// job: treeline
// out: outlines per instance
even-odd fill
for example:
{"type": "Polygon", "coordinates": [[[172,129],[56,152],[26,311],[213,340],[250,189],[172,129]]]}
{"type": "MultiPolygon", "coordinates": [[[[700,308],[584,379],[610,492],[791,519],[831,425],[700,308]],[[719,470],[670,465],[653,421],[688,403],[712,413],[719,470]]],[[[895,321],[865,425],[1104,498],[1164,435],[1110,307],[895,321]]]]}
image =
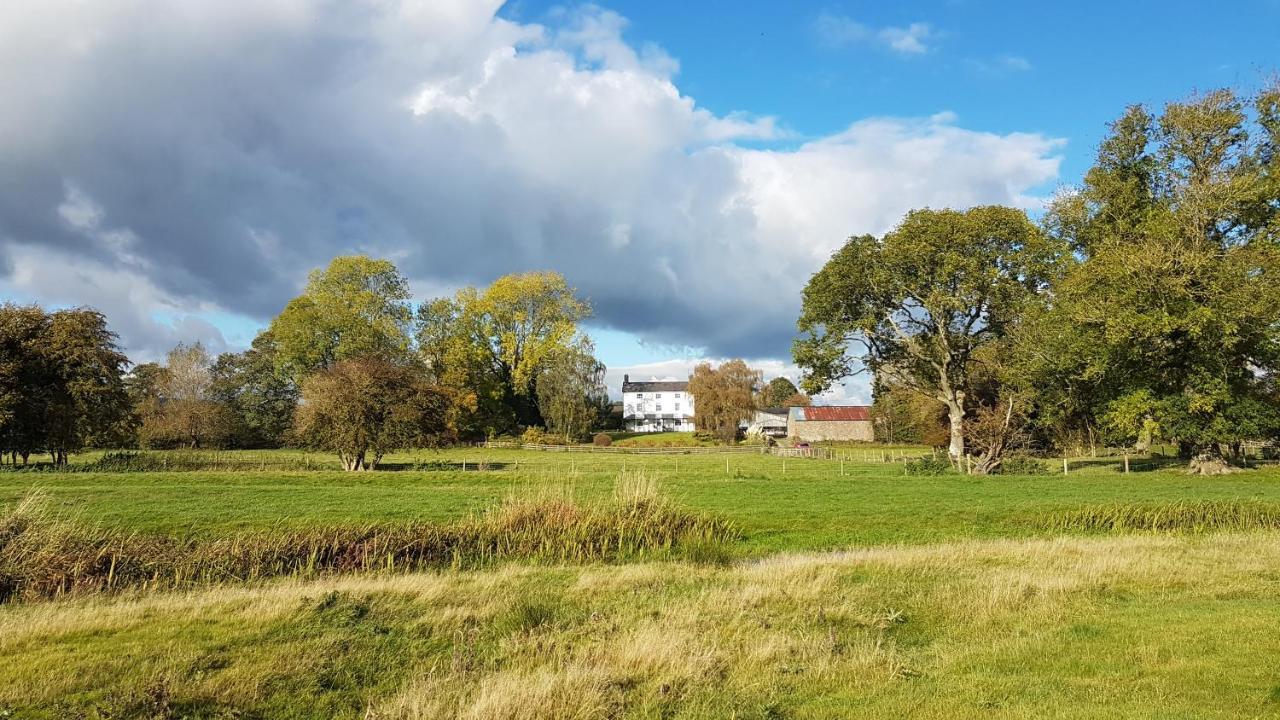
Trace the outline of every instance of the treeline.
{"type": "Polygon", "coordinates": [[[472,287],[413,308],[407,282],[391,262],[360,256],[336,257],[327,268],[313,272],[302,294],[293,299],[245,351],[212,357],[201,344],[180,344],[160,363],[144,363],[131,368],[101,313],[87,308],[48,313],[38,307],[7,304],[0,307],[0,446],[11,463],[26,463],[32,454],[49,453],[57,465],[84,447],[199,448],[257,448],[293,445],[335,451],[349,470],[373,469],[388,451],[517,432],[533,426],[578,441],[601,424],[609,409],[602,364],[595,358],[591,341],[578,327],[591,311],[557,273],[537,272],[505,276],[481,291],[472,287]]]}
{"type": "Polygon", "coordinates": [[[805,388],[814,392],[865,368],[875,373],[876,419],[883,435],[947,444],[954,461],[972,454],[976,472],[993,472],[1012,449],[1066,450],[1104,445],[1144,448],[1156,442],[1176,445],[1195,471],[1217,474],[1242,463],[1244,442],[1280,438],[1280,84],[1246,98],[1225,89],[1167,105],[1158,116],[1134,105],[1113,123],[1080,187],[1058,194],[1038,224],[1019,209],[916,210],[884,237],[852,237],[806,286],[794,357],[806,370],[805,388]]]}

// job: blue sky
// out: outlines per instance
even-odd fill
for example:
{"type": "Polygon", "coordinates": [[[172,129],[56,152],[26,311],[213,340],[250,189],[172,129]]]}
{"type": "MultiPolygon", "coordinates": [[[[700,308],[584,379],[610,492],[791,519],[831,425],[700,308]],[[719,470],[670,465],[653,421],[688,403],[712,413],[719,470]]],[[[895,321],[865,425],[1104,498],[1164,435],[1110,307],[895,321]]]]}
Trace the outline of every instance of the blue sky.
{"type": "MultiPolygon", "coordinates": [[[[1202,89],[1260,87],[1280,66],[1280,1],[1103,3],[663,2],[550,3],[537,0],[383,0],[377,3],[259,0],[174,4],[164,0],[84,4],[74,0],[17,4],[0,21],[0,295],[55,306],[88,304],[103,309],[132,358],[154,360],[179,341],[200,340],[216,351],[241,349],[304,283],[308,270],[355,251],[393,259],[423,300],[520,270],[559,270],[596,308],[590,329],[615,387],[622,375],[680,377],[699,358],[743,357],[772,374],[797,375],[788,354],[803,284],[848,234],[885,232],[910,208],[1010,204],[1034,214],[1060,186],[1078,183],[1108,122],[1132,102],[1157,107],[1202,89]]],[[[826,399],[867,401],[865,377],[826,399]]]]}
{"type": "MultiPolygon", "coordinates": [[[[925,116],[944,111],[954,111],[966,126],[998,132],[1037,131],[1070,141],[1061,173],[1065,182],[1074,182],[1089,165],[1091,152],[1110,121],[1129,103],[1157,106],[1199,90],[1228,86],[1253,88],[1280,69],[1280,1],[1242,0],[1235,2],[984,2],[980,0],[937,2],[772,2],[756,0],[681,2],[618,1],[602,4],[627,18],[626,39],[660,46],[679,62],[678,87],[701,105],[721,114],[738,111],[774,116],[801,138],[828,135],[866,116],[925,116]],[[920,23],[928,26],[924,52],[897,52],[872,38],[831,37],[825,18],[857,23],[872,31],[920,23]]],[[[564,3],[515,0],[502,7],[504,16],[542,22],[553,21],[564,3]]]]}

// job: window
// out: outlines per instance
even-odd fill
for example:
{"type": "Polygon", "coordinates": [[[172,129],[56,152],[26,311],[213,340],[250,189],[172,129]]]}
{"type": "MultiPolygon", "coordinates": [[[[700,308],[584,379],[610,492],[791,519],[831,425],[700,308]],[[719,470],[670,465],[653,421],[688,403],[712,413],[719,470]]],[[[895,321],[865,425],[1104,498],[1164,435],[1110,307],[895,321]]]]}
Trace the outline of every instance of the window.
{"type": "Polygon", "coordinates": [[[662,398],[662,394],[660,393],[656,393],[654,397],[656,398],[654,399],[660,399],[662,398]]]}
{"type": "Polygon", "coordinates": [[[661,412],[662,411],[662,407],[661,403],[657,403],[655,407],[655,411],[657,412],[661,412]]]}
{"type": "Polygon", "coordinates": [[[674,399],[678,399],[677,400],[681,399],[681,394],[680,392],[676,392],[675,394],[674,392],[674,399]]]}
{"type": "Polygon", "coordinates": [[[677,403],[674,403],[674,411],[679,412],[681,408],[679,402],[675,402],[677,403]]]}

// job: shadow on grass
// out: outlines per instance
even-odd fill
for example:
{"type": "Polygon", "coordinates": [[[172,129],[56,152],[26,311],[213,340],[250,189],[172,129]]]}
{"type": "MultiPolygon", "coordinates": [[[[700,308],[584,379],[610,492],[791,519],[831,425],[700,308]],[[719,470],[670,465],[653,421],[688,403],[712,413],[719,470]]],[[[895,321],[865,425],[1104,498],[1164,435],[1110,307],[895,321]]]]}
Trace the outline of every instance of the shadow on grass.
{"type": "Polygon", "coordinates": [[[440,460],[427,462],[384,462],[378,464],[376,471],[399,472],[409,471],[420,472],[496,471],[514,469],[519,463],[507,461],[460,461],[450,461],[440,460]]]}
{"type": "MultiPolygon", "coordinates": [[[[1069,458],[1069,466],[1071,471],[1086,470],[1109,470],[1119,473],[1124,473],[1124,458],[1120,456],[1069,458]]],[[[1176,457],[1156,457],[1130,458],[1129,463],[1129,469],[1131,473],[1146,472],[1151,472],[1164,469],[1185,467],[1187,461],[1176,457]]]]}

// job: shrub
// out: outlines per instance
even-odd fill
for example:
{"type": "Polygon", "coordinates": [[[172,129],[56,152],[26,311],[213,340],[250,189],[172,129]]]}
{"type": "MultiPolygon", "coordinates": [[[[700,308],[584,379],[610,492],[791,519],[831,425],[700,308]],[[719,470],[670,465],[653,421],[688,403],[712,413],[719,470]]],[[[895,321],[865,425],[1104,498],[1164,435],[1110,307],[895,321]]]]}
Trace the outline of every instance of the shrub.
{"type": "Polygon", "coordinates": [[[561,435],[554,434],[547,432],[544,428],[536,426],[530,426],[520,435],[520,442],[525,444],[542,445],[565,445],[573,443],[571,439],[561,435]]]}
{"type": "Polygon", "coordinates": [[[520,435],[520,441],[525,444],[532,444],[536,445],[543,444],[550,444],[547,437],[549,437],[543,428],[535,426],[530,426],[520,435]]]}
{"type": "Polygon", "coordinates": [[[1027,455],[1014,455],[1004,458],[997,472],[1004,475],[1048,475],[1053,474],[1052,470],[1041,460],[1027,455]]]}
{"type": "Polygon", "coordinates": [[[937,476],[950,474],[953,470],[949,460],[930,457],[925,457],[917,460],[906,463],[904,468],[905,474],[915,476],[937,476]]]}
{"type": "Polygon", "coordinates": [[[592,439],[592,444],[599,447],[606,447],[611,446],[613,442],[612,438],[608,434],[601,432],[594,435],[592,439]]]}

